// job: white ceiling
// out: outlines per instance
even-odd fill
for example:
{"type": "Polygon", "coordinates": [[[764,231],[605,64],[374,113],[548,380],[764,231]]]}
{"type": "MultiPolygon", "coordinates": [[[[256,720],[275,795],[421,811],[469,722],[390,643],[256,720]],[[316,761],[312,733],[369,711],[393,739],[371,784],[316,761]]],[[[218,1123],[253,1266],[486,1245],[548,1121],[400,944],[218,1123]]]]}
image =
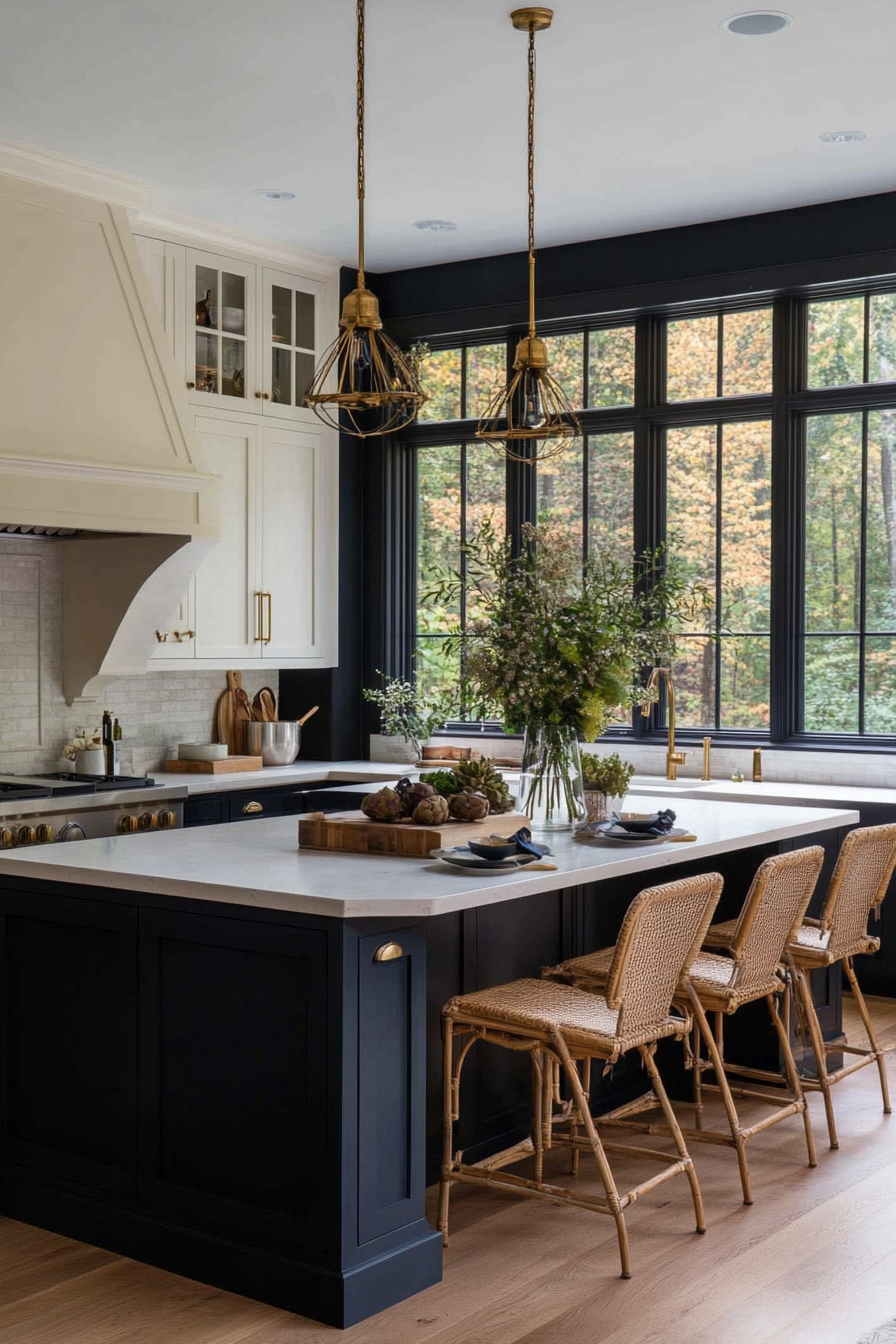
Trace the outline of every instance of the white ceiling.
{"type": "MultiPolygon", "coordinates": [[[[783,0],[794,24],[782,34],[749,40],[721,30],[721,21],[751,4],[733,0],[557,0],[553,28],[538,37],[537,228],[543,246],[896,189],[896,100],[892,94],[896,12],[892,0],[783,0]],[[864,129],[867,141],[842,145],[822,144],[820,131],[864,129]]],[[[0,0],[0,136],[65,153],[154,182],[158,208],[175,209],[353,261],[355,244],[354,145],[355,0],[0,0]],[[259,186],[294,190],[295,201],[275,204],[252,195],[259,186]]],[[[525,246],[525,36],[511,29],[508,0],[368,0],[368,265],[383,270],[511,251],[525,246]],[[455,233],[421,233],[412,221],[433,216],[457,221],[455,233]]]]}

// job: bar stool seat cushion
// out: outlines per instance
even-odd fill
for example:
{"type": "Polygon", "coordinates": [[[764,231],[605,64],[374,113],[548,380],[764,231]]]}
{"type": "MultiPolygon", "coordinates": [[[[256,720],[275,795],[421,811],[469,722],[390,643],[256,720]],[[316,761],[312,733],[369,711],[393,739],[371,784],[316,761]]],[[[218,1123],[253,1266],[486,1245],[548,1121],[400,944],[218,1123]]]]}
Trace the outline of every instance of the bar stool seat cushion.
{"type": "Polygon", "coordinates": [[[549,1038],[554,1031],[560,1031],[568,1044],[591,1050],[602,1057],[615,1057],[627,1050],[663,1037],[680,1035],[690,1025],[685,1019],[667,1015],[660,1021],[629,1036],[620,1022],[620,1010],[611,1010],[604,998],[549,980],[521,979],[507,984],[453,998],[445,1007],[445,1014],[456,1020],[485,1024],[494,1029],[511,1028],[549,1038]]]}
{"type": "Polygon", "coordinates": [[[809,968],[825,967],[846,956],[854,956],[862,954],[871,954],[879,950],[880,939],[867,934],[845,948],[830,949],[832,930],[823,928],[813,924],[805,923],[797,930],[795,938],[788,943],[787,950],[797,964],[809,968]]]}

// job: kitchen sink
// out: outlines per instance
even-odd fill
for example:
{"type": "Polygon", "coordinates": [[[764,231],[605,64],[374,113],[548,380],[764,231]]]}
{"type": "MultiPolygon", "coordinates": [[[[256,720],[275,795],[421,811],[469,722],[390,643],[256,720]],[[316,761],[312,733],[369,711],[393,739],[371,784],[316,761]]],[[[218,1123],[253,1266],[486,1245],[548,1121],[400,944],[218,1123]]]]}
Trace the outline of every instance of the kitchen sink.
{"type": "Polygon", "coordinates": [[[660,776],[645,776],[635,775],[629,785],[628,792],[658,794],[677,791],[697,791],[711,787],[713,781],[703,781],[691,778],[681,778],[670,780],[660,776]]]}

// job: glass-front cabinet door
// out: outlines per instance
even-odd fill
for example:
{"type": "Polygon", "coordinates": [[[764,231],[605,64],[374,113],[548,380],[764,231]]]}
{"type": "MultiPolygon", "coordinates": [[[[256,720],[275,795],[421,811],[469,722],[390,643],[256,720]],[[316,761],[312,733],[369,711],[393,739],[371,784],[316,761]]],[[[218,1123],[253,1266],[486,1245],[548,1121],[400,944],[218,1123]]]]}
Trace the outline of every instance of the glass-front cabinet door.
{"type": "Polygon", "coordinates": [[[187,253],[188,327],[187,348],[187,385],[193,400],[230,407],[255,405],[255,348],[253,338],[253,319],[255,311],[254,281],[255,267],[234,260],[192,250],[187,253]]]}
{"type": "Polygon", "coordinates": [[[262,381],[263,412],[282,418],[306,419],[313,414],[302,406],[302,399],[312,378],[320,346],[323,286],[318,282],[265,268],[263,272],[262,330],[264,343],[262,381]]]}

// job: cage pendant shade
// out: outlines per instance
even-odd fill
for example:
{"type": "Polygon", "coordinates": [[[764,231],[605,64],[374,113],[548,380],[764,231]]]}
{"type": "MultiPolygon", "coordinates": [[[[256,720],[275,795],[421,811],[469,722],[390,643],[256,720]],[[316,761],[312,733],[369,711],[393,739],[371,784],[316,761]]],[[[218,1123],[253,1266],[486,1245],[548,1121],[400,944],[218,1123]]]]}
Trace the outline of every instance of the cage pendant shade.
{"type": "Polygon", "coordinates": [[[579,422],[566,394],[551,372],[545,343],[536,333],[535,316],[534,161],[535,63],[535,33],[550,26],[553,16],[551,9],[538,7],[515,10],[511,15],[513,26],[528,33],[528,222],[529,317],[527,335],[518,343],[511,378],[491,399],[477,427],[476,438],[491,443],[511,459],[532,462],[553,457],[563,452],[568,441],[581,433],[579,422]]]}
{"type": "Polygon", "coordinates": [[[358,206],[358,287],[344,299],[339,335],[322,356],[302,402],[329,426],[359,438],[393,433],[410,423],[426,398],[421,388],[416,366],[383,331],[377,299],[364,283],[364,222],[365,176],[364,144],[365,0],[357,0],[357,184],[358,206]]]}

